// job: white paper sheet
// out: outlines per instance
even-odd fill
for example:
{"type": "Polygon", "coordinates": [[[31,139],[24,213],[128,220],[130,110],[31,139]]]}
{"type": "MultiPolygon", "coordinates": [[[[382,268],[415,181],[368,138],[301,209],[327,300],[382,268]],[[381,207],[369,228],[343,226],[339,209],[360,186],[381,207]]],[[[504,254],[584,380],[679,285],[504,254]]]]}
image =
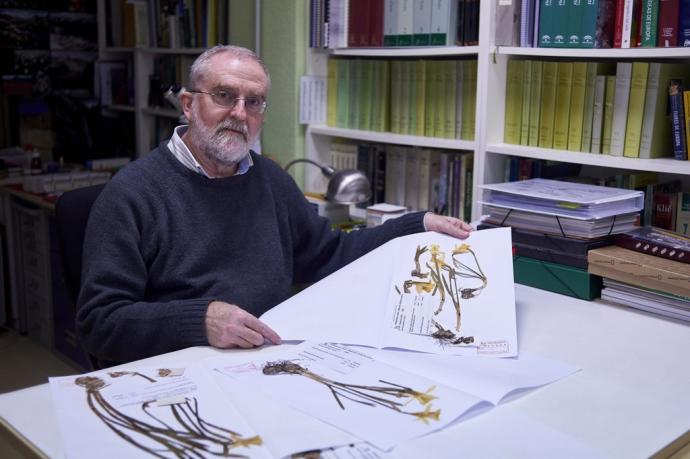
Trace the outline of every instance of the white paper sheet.
{"type": "Polygon", "coordinates": [[[522,390],[534,388],[554,382],[579,371],[577,367],[563,362],[522,352],[519,357],[500,359],[480,359],[449,356],[397,350],[367,350],[366,351],[380,361],[407,371],[422,374],[426,377],[475,396],[496,405],[512,393],[522,390]]]}
{"type": "MultiPolygon", "coordinates": [[[[394,277],[409,274],[410,267],[396,262],[400,254],[412,259],[418,245],[436,243],[442,246],[454,246],[461,243],[468,244],[474,250],[489,281],[480,294],[468,301],[465,310],[468,335],[475,335],[475,345],[484,342],[484,355],[501,357],[518,355],[517,340],[511,242],[509,228],[473,232],[468,239],[461,241],[436,233],[428,232],[398,238],[383,245],[268,311],[260,318],[288,341],[310,340],[376,347],[393,347],[466,355],[476,355],[479,347],[442,346],[437,342],[426,337],[403,336],[390,333],[393,311],[386,306],[397,282],[394,277]],[[420,347],[420,339],[428,342],[420,347]],[[491,347],[499,352],[488,353],[491,347]]],[[[450,322],[454,328],[454,308],[450,301],[443,313],[451,315],[450,322]]],[[[464,254],[461,259],[467,258],[471,254],[464,254]]]]}
{"type": "Polygon", "coordinates": [[[260,389],[277,402],[284,403],[352,434],[386,451],[404,440],[414,438],[437,430],[454,421],[470,409],[486,402],[475,397],[418,375],[376,361],[363,350],[327,343],[317,344],[307,342],[273,355],[270,359],[260,359],[243,364],[227,365],[217,369],[223,373],[260,389]]]}
{"type": "Polygon", "coordinates": [[[187,367],[186,369],[162,369],[138,369],[134,371],[101,371],[78,376],[50,378],[50,387],[67,458],[119,458],[150,457],[154,454],[160,457],[212,457],[224,454],[235,454],[258,458],[270,458],[270,454],[262,445],[262,439],[233,407],[204,370],[197,367],[187,367]]]}
{"type": "Polygon", "coordinates": [[[510,228],[499,228],[475,232],[465,241],[434,233],[421,233],[398,239],[398,244],[384,322],[383,347],[401,348],[441,354],[482,355],[505,357],[517,355],[517,342],[510,228]]]}

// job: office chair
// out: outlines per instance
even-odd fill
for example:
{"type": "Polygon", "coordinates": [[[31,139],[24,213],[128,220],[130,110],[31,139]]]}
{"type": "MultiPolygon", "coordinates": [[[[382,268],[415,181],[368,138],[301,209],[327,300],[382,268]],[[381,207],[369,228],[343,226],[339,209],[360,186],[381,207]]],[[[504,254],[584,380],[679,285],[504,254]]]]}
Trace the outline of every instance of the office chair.
{"type": "MultiPolygon", "coordinates": [[[[70,299],[76,314],[76,303],[80,288],[83,246],[87,222],[93,204],[105,185],[101,184],[76,189],[66,192],[57,200],[55,208],[55,218],[57,238],[62,264],[64,279],[70,299]]],[[[92,367],[98,368],[95,357],[88,355],[92,367]]]]}

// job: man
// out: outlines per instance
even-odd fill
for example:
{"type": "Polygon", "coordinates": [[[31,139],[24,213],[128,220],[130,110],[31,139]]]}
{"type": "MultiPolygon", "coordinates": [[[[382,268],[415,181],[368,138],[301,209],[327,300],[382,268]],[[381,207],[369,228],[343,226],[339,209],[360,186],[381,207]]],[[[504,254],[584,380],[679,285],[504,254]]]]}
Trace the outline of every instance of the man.
{"type": "Polygon", "coordinates": [[[190,72],[190,89],[179,97],[190,126],[178,126],[172,138],[119,172],[102,191],[91,212],[85,240],[81,291],[78,302],[77,330],[87,350],[98,358],[101,365],[134,360],[195,345],[250,348],[267,342],[279,344],[280,336],[256,317],[287,298],[294,282],[315,282],[392,238],[428,229],[465,239],[471,227],[457,219],[421,212],[400,217],[381,226],[347,234],[331,230],[329,223],[314,212],[290,176],[273,162],[249,151],[263,125],[270,80],[262,61],[252,52],[240,47],[218,46],[206,51],[195,61],[190,72]]]}

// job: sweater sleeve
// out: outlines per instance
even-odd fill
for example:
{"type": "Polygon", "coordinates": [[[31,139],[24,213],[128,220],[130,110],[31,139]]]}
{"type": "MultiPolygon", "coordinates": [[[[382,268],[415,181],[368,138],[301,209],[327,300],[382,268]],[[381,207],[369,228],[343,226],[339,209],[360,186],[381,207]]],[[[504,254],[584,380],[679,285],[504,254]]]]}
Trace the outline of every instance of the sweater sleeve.
{"type": "Polygon", "coordinates": [[[411,213],[395,219],[389,220],[382,225],[358,230],[346,233],[338,229],[332,229],[329,221],[315,212],[295,183],[290,179],[285,195],[286,205],[290,210],[290,224],[292,233],[294,265],[294,282],[299,283],[311,283],[319,280],[388,241],[397,237],[425,231],[423,222],[424,212],[411,213]]]}
{"type": "MultiPolygon", "coordinates": [[[[115,178],[108,184],[95,203],[90,215],[85,238],[82,274],[82,286],[79,297],[76,321],[78,334],[87,351],[101,360],[122,363],[191,346],[208,345],[205,329],[205,313],[210,299],[186,299],[162,303],[143,301],[147,296],[148,273],[141,247],[150,242],[143,237],[148,219],[143,217],[152,210],[115,178]]],[[[155,231],[146,231],[147,237],[155,237],[155,231]]]]}

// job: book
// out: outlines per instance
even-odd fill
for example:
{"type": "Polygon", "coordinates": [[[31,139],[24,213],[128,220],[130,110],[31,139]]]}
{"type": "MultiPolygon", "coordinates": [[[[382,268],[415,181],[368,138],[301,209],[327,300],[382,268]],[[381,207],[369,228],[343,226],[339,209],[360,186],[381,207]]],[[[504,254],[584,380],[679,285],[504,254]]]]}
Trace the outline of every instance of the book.
{"type": "Polygon", "coordinates": [[[531,65],[532,69],[531,75],[529,123],[528,146],[539,146],[539,128],[541,108],[542,85],[543,65],[543,61],[539,60],[534,60],[531,65]]]}
{"type": "Polygon", "coordinates": [[[672,191],[668,192],[664,192],[659,190],[654,190],[652,201],[653,202],[652,225],[659,228],[672,231],[675,230],[676,222],[677,192],[672,191]]]}
{"type": "MultiPolygon", "coordinates": [[[[432,46],[449,46],[454,45],[456,40],[455,33],[456,33],[457,9],[458,2],[455,0],[433,0],[431,10],[431,35],[430,40],[432,46]]],[[[510,0],[514,2],[519,0],[510,0]]]]}
{"type": "Polygon", "coordinates": [[[414,0],[413,32],[413,46],[427,46],[431,44],[431,22],[432,0],[414,0]]]}
{"type": "Polygon", "coordinates": [[[675,230],[678,233],[686,236],[690,235],[690,193],[682,191],[679,191],[677,197],[676,225],[675,230]]]}
{"type": "Polygon", "coordinates": [[[599,297],[601,289],[601,278],[590,273],[586,270],[560,264],[523,257],[514,257],[513,266],[515,282],[569,296],[585,300],[591,300],[599,297]]]}
{"type": "Polygon", "coordinates": [[[383,46],[388,47],[393,47],[397,46],[397,0],[384,0],[384,9],[383,32],[383,46]]]}
{"type": "Polygon", "coordinates": [[[614,47],[614,37],[616,0],[599,0],[596,23],[595,44],[595,48],[610,48],[614,47]]]}
{"type": "Polygon", "coordinates": [[[558,62],[546,61],[543,63],[542,78],[542,89],[539,128],[539,147],[544,148],[553,148],[553,135],[554,117],[557,87],[558,62]]]}
{"type": "Polygon", "coordinates": [[[512,144],[520,144],[521,132],[521,124],[523,97],[523,67],[525,61],[514,59],[510,59],[507,65],[505,101],[504,130],[504,142],[512,144]]]}
{"type": "Polygon", "coordinates": [[[638,252],[618,246],[613,245],[606,247],[590,250],[588,254],[588,272],[637,286],[650,288],[686,297],[690,296],[690,264],[638,252]]]}
{"type": "Polygon", "coordinates": [[[466,140],[474,140],[475,136],[476,97],[477,77],[477,59],[465,61],[463,68],[462,107],[462,119],[461,134],[460,138],[466,140]]]}
{"type": "Polygon", "coordinates": [[[615,235],[613,239],[613,243],[618,246],[631,250],[685,263],[690,263],[690,238],[682,235],[676,232],[650,226],[644,226],[628,232],[615,235]]]}
{"type": "MultiPolygon", "coordinates": [[[[570,117],[569,121],[567,149],[573,151],[583,151],[582,144],[585,103],[588,63],[586,62],[573,62],[573,68],[572,87],[570,105],[570,117]]],[[[588,147],[586,151],[590,151],[588,147]]]]}
{"type": "Polygon", "coordinates": [[[495,11],[495,31],[494,44],[498,46],[520,46],[521,16],[522,7],[521,2],[529,4],[529,0],[503,0],[497,3],[495,11]]]}
{"type": "Polygon", "coordinates": [[[462,134],[463,106],[463,101],[464,93],[463,95],[464,75],[464,65],[465,61],[461,60],[457,60],[456,63],[455,98],[455,139],[460,139],[462,134]]]}
{"type": "Polygon", "coordinates": [[[613,117],[611,129],[611,142],[609,154],[615,156],[623,156],[626,129],[628,108],[632,70],[632,62],[618,62],[616,72],[616,83],[613,108],[613,117]]]}
{"type": "Polygon", "coordinates": [[[444,112],[442,133],[441,137],[453,139],[456,135],[456,102],[457,98],[456,94],[457,88],[457,66],[455,60],[443,61],[442,69],[444,77],[442,93],[444,94],[443,105],[444,112]]]}
{"type": "Polygon", "coordinates": [[[558,0],[536,0],[539,2],[538,39],[538,47],[554,47],[554,36],[555,32],[554,28],[554,24],[556,20],[556,7],[555,2],[558,0]]]}
{"type": "Polygon", "coordinates": [[[568,133],[571,96],[573,80],[573,62],[558,62],[557,79],[557,86],[554,113],[553,136],[553,148],[565,150],[568,145],[568,133]]]}
{"type": "Polygon", "coordinates": [[[397,0],[397,11],[396,15],[397,19],[397,41],[396,46],[412,46],[413,26],[413,13],[414,9],[413,0],[397,0]]]}
{"type": "Polygon", "coordinates": [[[590,153],[601,153],[604,115],[605,92],[606,82],[606,75],[596,75],[595,85],[592,124],[592,131],[590,153]]]}
{"type": "Polygon", "coordinates": [[[690,299],[681,296],[665,293],[651,289],[638,287],[606,278],[603,278],[603,288],[601,294],[601,299],[626,307],[633,308],[660,316],[681,320],[688,322],[690,321],[690,299]]]}
{"type": "Polygon", "coordinates": [[[647,84],[650,63],[639,61],[633,63],[632,70],[627,118],[625,133],[623,155],[627,157],[639,157],[639,150],[647,84]]]}
{"type": "Polygon", "coordinates": [[[640,47],[650,47],[652,48],[657,46],[657,33],[659,9],[659,0],[642,0],[642,10],[641,38],[640,47]]]}
{"type": "Polygon", "coordinates": [[[584,11],[584,7],[583,0],[568,0],[567,6],[568,8],[567,20],[564,21],[565,41],[565,47],[572,48],[580,48],[582,39],[582,23],[584,11]]]}
{"type": "Polygon", "coordinates": [[[600,6],[598,5],[604,1],[602,0],[583,0],[580,30],[580,48],[594,48],[596,43],[597,21],[600,6]]]}
{"type": "Polygon", "coordinates": [[[593,113],[594,105],[594,95],[596,78],[598,71],[598,64],[594,62],[587,62],[586,66],[585,87],[583,105],[583,116],[581,132],[582,133],[582,137],[580,141],[580,151],[587,152],[591,151],[593,113]]]}
{"type": "Polygon", "coordinates": [[[690,142],[690,90],[683,90],[683,107],[684,111],[685,133],[685,139],[686,149],[690,142]]]}
{"type": "Polygon", "coordinates": [[[678,32],[678,46],[686,47],[690,47],[690,1],[686,0],[680,0],[680,4],[678,32]]]}
{"type": "Polygon", "coordinates": [[[685,127],[683,101],[682,94],[683,88],[682,81],[678,79],[671,79],[668,86],[669,96],[669,108],[671,116],[672,148],[673,147],[674,158],[681,160],[688,160],[688,153],[685,132],[685,127]]]}
{"type": "Polygon", "coordinates": [[[520,38],[519,47],[534,47],[535,21],[535,14],[536,6],[540,2],[532,0],[525,0],[521,2],[520,13],[520,38]]]}
{"type": "Polygon", "coordinates": [[[678,32],[680,9],[680,0],[659,0],[659,13],[658,24],[657,45],[660,47],[673,47],[678,46],[678,32]]]}
{"type": "Polygon", "coordinates": [[[529,141],[529,120],[531,109],[530,103],[531,101],[532,77],[532,65],[533,61],[525,60],[523,64],[522,93],[521,110],[520,145],[528,145],[529,141]]]}

